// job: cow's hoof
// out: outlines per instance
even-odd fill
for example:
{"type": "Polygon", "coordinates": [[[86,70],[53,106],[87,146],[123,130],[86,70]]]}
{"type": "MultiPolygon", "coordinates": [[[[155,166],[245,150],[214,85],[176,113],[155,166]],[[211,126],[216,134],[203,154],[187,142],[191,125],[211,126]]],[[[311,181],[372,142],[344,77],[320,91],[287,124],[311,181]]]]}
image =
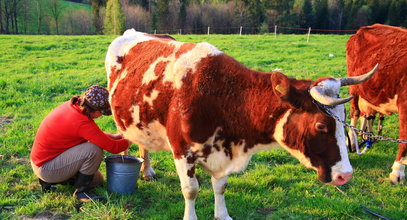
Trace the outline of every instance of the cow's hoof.
{"type": "Polygon", "coordinates": [[[229,216],[225,216],[227,217],[216,217],[213,219],[218,220],[234,220],[229,216]]]}
{"type": "Polygon", "coordinates": [[[148,181],[155,181],[157,178],[157,176],[153,169],[149,169],[148,172],[143,172],[143,180],[148,181]]]}
{"type": "Polygon", "coordinates": [[[157,178],[157,176],[155,175],[143,175],[143,180],[148,181],[155,181],[157,178]]]}
{"type": "Polygon", "coordinates": [[[147,167],[142,167],[141,170],[143,174],[142,178],[144,179],[142,180],[149,181],[153,181],[157,179],[157,176],[155,172],[151,166],[145,166],[147,167]]]}
{"type": "Polygon", "coordinates": [[[402,176],[400,172],[392,172],[390,175],[390,179],[392,183],[397,184],[404,184],[405,178],[404,172],[403,174],[402,172],[402,176]]]}

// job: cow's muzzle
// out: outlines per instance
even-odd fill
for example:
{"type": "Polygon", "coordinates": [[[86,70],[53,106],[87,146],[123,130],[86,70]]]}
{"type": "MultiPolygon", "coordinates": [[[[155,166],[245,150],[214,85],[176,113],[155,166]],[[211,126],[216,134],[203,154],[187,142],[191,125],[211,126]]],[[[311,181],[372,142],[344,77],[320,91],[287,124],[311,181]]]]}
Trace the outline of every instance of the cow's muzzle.
{"type": "Polygon", "coordinates": [[[346,183],[352,178],[353,172],[345,172],[347,173],[342,173],[334,175],[332,179],[334,179],[328,184],[337,185],[342,185],[346,183]]]}

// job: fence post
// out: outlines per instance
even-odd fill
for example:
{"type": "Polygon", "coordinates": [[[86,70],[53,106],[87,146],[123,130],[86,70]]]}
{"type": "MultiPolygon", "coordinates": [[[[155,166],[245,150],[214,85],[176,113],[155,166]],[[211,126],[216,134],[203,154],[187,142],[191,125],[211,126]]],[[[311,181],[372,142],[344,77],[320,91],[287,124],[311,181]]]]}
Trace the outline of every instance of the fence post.
{"type": "Polygon", "coordinates": [[[311,27],[309,27],[307,37],[307,44],[309,41],[311,29],[311,27]]]}
{"type": "Polygon", "coordinates": [[[210,27],[208,25],[208,30],[207,35],[211,34],[210,33],[210,27]]]}
{"type": "Polygon", "coordinates": [[[156,28],[154,31],[154,34],[156,34],[156,28]]]}
{"type": "Polygon", "coordinates": [[[275,25],[274,32],[275,39],[277,36],[277,25],[275,25]]]}
{"type": "Polygon", "coordinates": [[[182,35],[182,29],[179,29],[179,34],[182,35]]]}
{"type": "Polygon", "coordinates": [[[240,37],[242,34],[242,26],[240,26],[240,37]]]}

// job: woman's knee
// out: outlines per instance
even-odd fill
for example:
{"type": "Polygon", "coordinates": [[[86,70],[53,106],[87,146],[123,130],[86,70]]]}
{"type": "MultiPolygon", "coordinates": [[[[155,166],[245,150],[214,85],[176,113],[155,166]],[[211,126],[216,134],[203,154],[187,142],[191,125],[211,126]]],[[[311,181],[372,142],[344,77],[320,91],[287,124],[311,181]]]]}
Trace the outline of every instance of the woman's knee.
{"type": "Polygon", "coordinates": [[[103,161],[103,156],[104,154],[103,149],[96,145],[90,142],[86,142],[84,147],[85,147],[86,150],[89,157],[95,158],[97,160],[103,161]]]}

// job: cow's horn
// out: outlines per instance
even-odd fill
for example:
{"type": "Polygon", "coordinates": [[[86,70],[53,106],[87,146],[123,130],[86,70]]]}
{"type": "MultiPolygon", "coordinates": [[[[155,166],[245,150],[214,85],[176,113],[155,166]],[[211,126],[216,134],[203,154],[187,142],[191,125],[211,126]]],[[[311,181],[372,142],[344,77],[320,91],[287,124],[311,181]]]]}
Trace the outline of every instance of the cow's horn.
{"type": "Polygon", "coordinates": [[[365,74],[357,76],[352,77],[348,77],[340,78],[341,86],[344,86],[358,84],[363,82],[367,80],[373,76],[377,70],[379,65],[380,64],[376,64],[376,66],[369,72],[365,74]]]}
{"type": "Polygon", "coordinates": [[[334,106],[335,105],[339,105],[345,103],[349,101],[354,97],[352,96],[351,96],[344,98],[335,98],[325,95],[322,88],[317,86],[310,88],[310,94],[312,97],[314,99],[320,103],[324,105],[334,106]]]}

